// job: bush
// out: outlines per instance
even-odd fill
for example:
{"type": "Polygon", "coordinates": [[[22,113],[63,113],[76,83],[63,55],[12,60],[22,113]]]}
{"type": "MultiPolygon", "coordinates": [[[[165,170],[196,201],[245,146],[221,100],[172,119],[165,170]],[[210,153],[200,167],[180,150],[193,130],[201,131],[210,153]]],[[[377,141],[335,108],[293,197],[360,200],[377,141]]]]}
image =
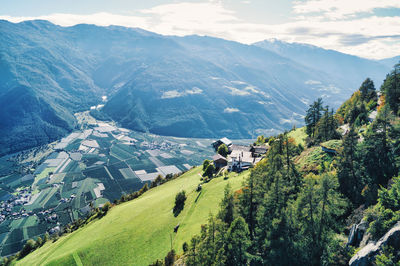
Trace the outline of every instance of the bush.
{"type": "Polygon", "coordinates": [[[36,243],[33,239],[29,239],[24,246],[20,252],[19,257],[22,258],[29,254],[32,251],[36,248],[36,243]]]}
{"type": "Polygon", "coordinates": [[[109,202],[107,202],[103,205],[102,210],[104,213],[105,214],[108,212],[111,207],[111,203],[109,202]]]}
{"type": "Polygon", "coordinates": [[[183,210],[184,206],[184,203],[186,199],[185,191],[182,191],[178,193],[175,198],[175,205],[173,209],[173,212],[175,217],[179,215],[179,213],[183,210]]]}

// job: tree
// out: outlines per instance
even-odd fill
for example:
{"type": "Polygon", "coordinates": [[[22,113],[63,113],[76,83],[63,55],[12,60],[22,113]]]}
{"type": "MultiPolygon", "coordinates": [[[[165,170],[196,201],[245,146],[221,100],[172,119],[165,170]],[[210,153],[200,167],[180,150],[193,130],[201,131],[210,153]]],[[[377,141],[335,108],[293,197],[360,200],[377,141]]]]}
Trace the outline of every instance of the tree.
{"type": "Polygon", "coordinates": [[[362,84],[359,89],[361,93],[361,96],[362,100],[367,102],[373,98],[376,97],[375,87],[373,81],[369,78],[367,78],[362,84]]]}
{"type": "Polygon", "coordinates": [[[225,188],[224,193],[224,197],[220,205],[220,210],[217,217],[227,224],[230,225],[234,219],[235,215],[234,202],[234,197],[230,187],[229,183],[228,183],[225,188]]]}
{"type": "Polygon", "coordinates": [[[193,236],[191,240],[189,250],[186,261],[186,264],[189,266],[195,266],[200,265],[200,261],[198,251],[198,247],[200,244],[201,239],[200,238],[199,236],[193,236]]]}
{"type": "Polygon", "coordinates": [[[392,72],[386,76],[386,78],[380,90],[385,92],[386,100],[386,101],[395,114],[398,114],[400,101],[400,63],[396,64],[392,72]]]}
{"type": "Polygon", "coordinates": [[[203,177],[207,176],[208,178],[212,178],[213,174],[215,170],[215,168],[213,164],[212,163],[208,165],[203,174],[203,177]]]}
{"type": "Polygon", "coordinates": [[[338,178],[340,186],[340,191],[350,199],[354,203],[361,203],[361,191],[363,187],[363,182],[362,178],[359,174],[359,168],[360,166],[358,162],[359,161],[357,148],[358,140],[358,135],[355,131],[353,126],[351,126],[349,132],[344,136],[343,141],[343,147],[339,154],[338,174],[338,178]]]}
{"type": "Polygon", "coordinates": [[[20,250],[20,254],[19,257],[22,258],[29,254],[32,251],[36,248],[36,244],[34,240],[33,239],[29,239],[23,247],[21,251],[20,250]]]}
{"type": "Polygon", "coordinates": [[[185,191],[178,192],[175,198],[175,206],[174,204],[173,212],[175,217],[179,215],[179,213],[183,210],[185,201],[186,200],[186,196],[185,191]]]}
{"type": "Polygon", "coordinates": [[[299,250],[298,254],[302,254],[304,262],[308,262],[309,265],[320,265],[322,257],[333,238],[335,226],[337,228],[337,220],[339,216],[343,214],[346,205],[345,202],[337,191],[338,185],[337,178],[331,174],[326,173],[321,176],[316,176],[310,175],[305,178],[305,183],[301,192],[300,192],[295,204],[296,216],[296,223],[299,242],[297,246],[299,250]]]}
{"type": "Polygon", "coordinates": [[[161,184],[163,183],[163,177],[159,174],[156,178],[156,179],[151,182],[150,188],[152,188],[156,187],[161,184]]]}
{"type": "Polygon", "coordinates": [[[256,141],[255,144],[258,145],[263,145],[268,142],[268,139],[263,136],[265,135],[262,135],[258,136],[256,141]]]}
{"type": "Polygon", "coordinates": [[[363,191],[364,195],[368,198],[367,204],[375,203],[377,196],[377,190],[380,185],[386,186],[390,178],[391,178],[398,173],[398,168],[395,163],[392,142],[390,139],[389,134],[393,129],[391,123],[391,114],[389,108],[385,105],[378,114],[370,129],[367,133],[364,141],[360,147],[363,155],[362,159],[362,163],[365,170],[364,172],[365,184],[367,184],[367,189],[363,191]]]}
{"type": "Polygon", "coordinates": [[[242,217],[237,217],[232,223],[228,231],[227,236],[227,243],[225,246],[225,257],[226,265],[246,265],[249,258],[249,255],[247,251],[250,245],[249,232],[247,225],[242,217]]]}
{"type": "Polygon", "coordinates": [[[224,157],[226,157],[227,156],[229,151],[228,152],[228,148],[225,144],[221,144],[218,148],[217,153],[224,157]]]}
{"type": "Polygon", "coordinates": [[[306,128],[306,132],[309,137],[314,138],[315,130],[315,128],[320,118],[321,120],[323,107],[322,106],[322,99],[318,97],[317,101],[314,101],[314,102],[307,111],[306,113],[305,120],[306,128]]]}
{"type": "Polygon", "coordinates": [[[40,247],[41,246],[44,244],[42,238],[40,237],[38,237],[36,241],[36,248],[40,247]]]}
{"type": "Polygon", "coordinates": [[[149,188],[147,183],[146,182],[140,190],[139,191],[140,196],[141,195],[147,191],[148,191],[149,188]]]}
{"type": "Polygon", "coordinates": [[[104,214],[104,215],[108,212],[111,207],[111,203],[109,202],[107,202],[103,205],[102,210],[104,214]]]}
{"type": "Polygon", "coordinates": [[[189,244],[188,246],[187,242],[184,242],[182,246],[182,249],[184,253],[188,252],[189,248],[189,244]]]}
{"type": "Polygon", "coordinates": [[[211,161],[207,159],[206,158],[203,162],[203,168],[202,168],[204,172],[207,168],[211,163],[211,161]]]}
{"type": "Polygon", "coordinates": [[[340,134],[336,131],[338,124],[334,116],[334,114],[333,110],[329,111],[329,107],[327,105],[324,110],[324,114],[321,118],[317,123],[315,127],[314,138],[316,141],[318,143],[326,141],[333,139],[338,139],[340,138],[340,134]]]}

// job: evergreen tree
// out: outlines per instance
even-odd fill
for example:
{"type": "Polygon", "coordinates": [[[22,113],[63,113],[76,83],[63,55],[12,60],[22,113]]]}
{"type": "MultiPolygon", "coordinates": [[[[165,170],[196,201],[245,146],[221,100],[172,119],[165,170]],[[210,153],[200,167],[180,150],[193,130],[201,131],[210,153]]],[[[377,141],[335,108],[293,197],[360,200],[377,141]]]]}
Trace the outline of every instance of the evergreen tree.
{"type": "Polygon", "coordinates": [[[225,260],[225,265],[246,265],[249,257],[247,250],[250,247],[249,232],[247,225],[242,217],[237,217],[232,223],[227,233],[227,237],[225,246],[224,250],[226,259],[225,260]]]}
{"type": "Polygon", "coordinates": [[[306,132],[309,137],[314,138],[315,130],[315,128],[318,122],[321,118],[323,109],[322,104],[322,99],[318,98],[310,107],[307,111],[306,113],[305,120],[306,128],[306,132]]]}
{"type": "Polygon", "coordinates": [[[373,81],[369,78],[367,78],[362,84],[359,89],[361,93],[361,99],[366,102],[367,102],[376,97],[376,91],[373,81]]]}
{"type": "Polygon", "coordinates": [[[222,220],[224,222],[229,226],[230,226],[235,217],[235,212],[234,197],[230,187],[229,183],[228,183],[225,188],[224,193],[224,197],[222,201],[220,206],[220,210],[218,214],[218,218],[222,220]]]}
{"type": "Polygon", "coordinates": [[[340,184],[340,191],[350,199],[354,203],[361,203],[361,191],[363,187],[363,181],[360,175],[358,170],[360,166],[358,162],[359,160],[357,150],[358,139],[358,135],[355,131],[353,125],[343,139],[343,149],[339,153],[338,175],[338,179],[340,184]]]}
{"type": "Polygon", "coordinates": [[[296,223],[299,242],[296,247],[299,249],[298,254],[302,254],[302,260],[309,265],[320,265],[323,254],[325,253],[334,233],[334,229],[337,225],[337,217],[344,212],[345,203],[337,191],[338,186],[336,177],[329,174],[325,174],[321,176],[309,176],[305,178],[305,184],[296,202],[295,208],[297,213],[297,219],[296,223]]]}
{"type": "Polygon", "coordinates": [[[386,78],[381,88],[381,91],[384,91],[386,96],[386,101],[389,105],[391,110],[396,114],[398,114],[400,101],[400,63],[396,64],[392,72],[386,76],[386,78]]]}
{"type": "Polygon", "coordinates": [[[361,146],[363,155],[363,165],[365,169],[365,183],[367,184],[363,192],[367,199],[367,204],[375,203],[377,196],[377,190],[380,185],[386,186],[389,179],[398,173],[398,168],[396,167],[393,150],[392,142],[389,138],[389,134],[392,130],[391,120],[390,116],[391,116],[389,108],[385,105],[379,113],[371,128],[367,133],[364,141],[361,146]]]}

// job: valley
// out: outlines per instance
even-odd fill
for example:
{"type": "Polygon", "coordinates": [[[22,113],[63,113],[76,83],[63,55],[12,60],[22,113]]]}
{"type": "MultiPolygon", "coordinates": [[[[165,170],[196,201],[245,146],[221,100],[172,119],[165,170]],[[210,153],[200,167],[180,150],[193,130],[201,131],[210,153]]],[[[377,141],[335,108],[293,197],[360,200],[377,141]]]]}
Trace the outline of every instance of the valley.
{"type": "Polygon", "coordinates": [[[0,168],[1,172],[0,183],[1,192],[0,214],[0,242],[1,256],[13,254],[22,248],[25,240],[42,236],[47,232],[51,234],[57,233],[63,225],[74,221],[87,215],[92,207],[98,207],[109,201],[111,202],[126,194],[139,190],[144,184],[148,184],[159,175],[163,177],[175,175],[189,170],[194,166],[201,164],[204,158],[210,157],[214,154],[211,144],[213,139],[200,139],[169,137],[137,132],[122,128],[112,121],[99,121],[92,117],[89,110],[75,114],[79,130],[75,130],[60,140],[47,145],[0,158],[0,168]]]}

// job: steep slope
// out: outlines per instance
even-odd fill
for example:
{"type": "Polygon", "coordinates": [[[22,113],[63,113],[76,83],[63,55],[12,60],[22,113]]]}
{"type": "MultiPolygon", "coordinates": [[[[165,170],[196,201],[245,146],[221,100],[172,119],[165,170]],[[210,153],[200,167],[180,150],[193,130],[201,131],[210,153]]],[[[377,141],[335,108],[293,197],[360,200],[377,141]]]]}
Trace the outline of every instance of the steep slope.
{"type": "Polygon", "coordinates": [[[301,64],[330,74],[336,81],[339,85],[355,88],[364,80],[369,76],[376,84],[379,87],[386,74],[391,68],[390,64],[383,64],[379,61],[370,60],[351,55],[345,54],[337,51],[324,49],[316,46],[299,43],[289,43],[273,39],[255,43],[254,45],[281,55],[291,59],[301,64]]]}
{"type": "Polygon", "coordinates": [[[190,36],[182,38],[170,37],[177,45],[175,49],[171,49],[159,56],[157,61],[145,60],[147,64],[136,70],[129,81],[112,97],[103,110],[113,118],[121,122],[123,126],[143,131],[148,131],[164,135],[206,137],[219,137],[224,135],[235,138],[244,138],[253,137],[259,134],[270,134],[303,122],[302,114],[309,101],[320,96],[324,97],[327,103],[336,106],[349,91],[338,87],[326,73],[307,68],[279,55],[256,47],[209,37],[190,36]],[[317,79],[319,84],[312,84],[317,79]]]}
{"type": "Polygon", "coordinates": [[[14,24],[4,21],[0,21],[0,100],[1,104],[0,121],[0,155],[45,143],[56,139],[65,134],[74,127],[75,121],[73,115],[74,111],[81,110],[89,107],[94,102],[97,95],[101,94],[99,89],[87,75],[79,69],[81,64],[88,66],[80,59],[80,54],[71,50],[71,43],[65,38],[61,28],[45,21],[33,21],[14,24]]]}
{"type": "Polygon", "coordinates": [[[223,196],[224,187],[229,183],[234,191],[240,188],[244,179],[248,173],[244,173],[240,175],[232,174],[228,180],[219,177],[204,185],[200,193],[195,191],[199,183],[201,168],[195,168],[177,179],[173,180],[147,192],[139,198],[112,208],[105,217],[95,221],[74,232],[63,237],[53,243],[49,242],[16,264],[19,265],[73,265],[79,261],[85,265],[147,265],[159,258],[163,258],[171,246],[170,242],[172,237],[173,247],[177,252],[181,252],[183,242],[190,240],[191,236],[199,233],[200,225],[205,223],[209,216],[210,212],[215,214],[218,209],[218,205],[223,196]],[[185,190],[188,197],[183,211],[175,218],[172,212],[175,196],[180,190],[185,190]],[[178,232],[173,234],[173,228],[180,223],[178,232]]]}

